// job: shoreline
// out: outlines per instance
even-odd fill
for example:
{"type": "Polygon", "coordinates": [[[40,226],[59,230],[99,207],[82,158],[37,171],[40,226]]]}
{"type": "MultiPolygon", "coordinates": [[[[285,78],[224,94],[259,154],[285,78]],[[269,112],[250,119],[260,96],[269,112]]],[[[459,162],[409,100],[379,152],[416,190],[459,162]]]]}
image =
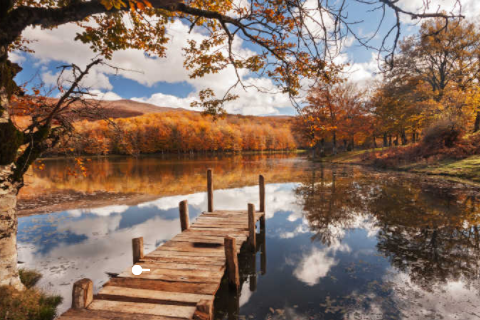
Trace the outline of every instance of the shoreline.
{"type": "MultiPolygon", "coordinates": [[[[438,161],[433,161],[429,163],[422,163],[418,162],[396,166],[380,167],[371,160],[362,160],[362,155],[372,152],[372,149],[340,153],[334,156],[328,156],[324,158],[311,160],[315,162],[322,162],[335,163],[349,165],[356,165],[382,171],[402,172],[415,174],[421,176],[435,177],[454,182],[458,182],[471,185],[476,187],[480,187],[480,155],[475,155],[460,159],[445,159],[438,161]]],[[[373,151],[385,150],[389,148],[378,148],[373,151]]]]}

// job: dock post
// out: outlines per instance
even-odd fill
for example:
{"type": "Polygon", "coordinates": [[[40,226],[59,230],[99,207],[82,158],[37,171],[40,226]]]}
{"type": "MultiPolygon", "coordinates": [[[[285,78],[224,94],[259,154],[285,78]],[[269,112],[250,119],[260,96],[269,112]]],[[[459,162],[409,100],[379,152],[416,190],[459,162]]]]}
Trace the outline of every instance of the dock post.
{"type": "Polygon", "coordinates": [[[179,203],[180,222],[181,224],[181,230],[182,232],[188,229],[189,227],[189,220],[188,201],[186,200],[184,200],[179,203]]]}
{"type": "Polygon", "coordinates": [[[212,169],[208,169],[207,172],[207,184],[208,202],[208,212],[212,212],[214,211],[213,206],[213,173],[212,169]]]}
{"type": "Polygon", "coordinates": [[[72,295],[72,309],[83,309],[87,307],[93,300],[93,283],[89,278],[85,278],[75,282],[73,286],[72,295]]]}
{"type": "Polygon", "coordinates": [[[136,238],[132,239],[132,243],[133,259],[133,264],[135,264],[140,261],[139,260],[144,258],[144,254],[143,237],[138,237],[140,238],[136,238]]]}
{"type": "Polygon", "coordinates": [[[264,213],[262,217],[260,219],[260,229],[261,231],[265,231],[265,180],[263,175],[259,175],[259,190],[260,206],[259,211],[264,213]]]}
{"type": "Polygon", "coordinates": [[[256,225],[255,216],[255,208],[254,204],[249,203],[248,206],[248,222],[249,236],[248,240],[249,244],[253,251],[255,251],[256,247],[256,236],[255,223],[256,225]]]}
{"type": "Polygon", "coordinates": [[[226,236],[224,239],[225,254],[226,260],[227,275],[230,286],[238,291],[240,285],[240,281],[238,261],[237,252],[236,239],[232,237],[226,236]]]}
{"type": "Polygon", "coordinates": [[[196,310],[193,316],[193,320],[212,320],[213,318],[213,301],[211,300],[201,300],[197,303],[196,308],[196,310]]]}

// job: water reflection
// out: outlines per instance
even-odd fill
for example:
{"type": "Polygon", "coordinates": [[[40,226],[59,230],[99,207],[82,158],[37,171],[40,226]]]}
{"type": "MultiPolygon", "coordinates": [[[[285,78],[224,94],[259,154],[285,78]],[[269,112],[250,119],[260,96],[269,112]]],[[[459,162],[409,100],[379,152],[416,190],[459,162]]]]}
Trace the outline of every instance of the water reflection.
{"type": "MultiPolygon", "coordinates": [[[[216,319],[480,319],[479,231],[480,217],[478,190],[458,184],[434,182],[421,178],[370,171],[354,167],[334,167],[291,162],[284,171],[285,159],[270,160],[269,165],[276,168],[266,186],[267,228],[264,241],[258,241],[257,254],[243,253],[240,259],[242,287],[238,295],[222,287],[215,304],[216,319]]],[[[114,204],[93,209],[74,209],[47,215],[21,218],[19,222],[20,259],[29,267],[37,267],[45,276],[40,284],[66,297],[63,308],[68,307],[72,282],[83,277],[92,278],[97,290],[108,278],[105,272],[119,272],[131,264],[131,238],[144,236],[146,251],[151,250],[180,231],[177,202],[188,198],[192,218],[206,208],[206,195],[202,191],[188,194],[167,196],[133,205],[114,204]]],[[[242,185],[215,191],[216,208],[236,209],[258,201],[258,188],[249,182],[242,185]]],[[[266,164],[251,164],[250,167],[260,168],[266,164]]]]}

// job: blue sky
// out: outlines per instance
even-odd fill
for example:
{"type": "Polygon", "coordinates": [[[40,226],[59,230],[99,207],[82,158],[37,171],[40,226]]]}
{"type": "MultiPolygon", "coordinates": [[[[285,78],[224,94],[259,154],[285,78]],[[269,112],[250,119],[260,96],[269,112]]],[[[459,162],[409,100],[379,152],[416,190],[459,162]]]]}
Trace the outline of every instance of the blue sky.
{"type": "MultiPolygon", "coordinates": [[[[131,50],[116,52],[110,64],[127,69],[137,70],[139,72],[122,72],[117,76],[113,70],[103,67],[95,69],[84,83],[96,94],[96,98],[105,100],[128,99],[145,102],[160,106],[189,108],[190,103],[196,99],[199,91],[208,87],[214,89],[219,97],[236,81],[231,69],[215,75],[210,75],[202,79],[190,79],[187,71],[183,69],[182,47],[186,45],[186,38],[202,39],[203,35],[195,30],[188,35],[188,27],[177,20],[169,29],[171,39],[166,58],[159,59],[146,57],[141,51],[131,50]]],[[[35,77],[33,83],[42,81],[48,85],[55,85],[59,65],[66,63],[75,63],[81,66],[87,64],[95,55],[88,46],[74,40],[76,32],[80,30],[75,24],[68,24],[54,30],[28,29],[24,33],[25,38],[36,41],[31,44],[34,54],[15,53],[11,57],[22,66],[23,70],[17,77],[17,82],[22,83],[35,77]]],[[[295,110],[291,106],[287,96],[280,94],[267,94],[251,89],[246,92],[240,89],[235,92],[240,98],[226,105],[226,110],[230,113],[262,115],[294,114],[295,110]]],[[[350,63],[348,79],[363,88],[367,88],[375,80],[377,68],[376,53],[364,47],[350,37],[336,61],[350,63]]],[[[372,34],[376,28],[380,19],[380,11],[368,12],[371,8],[351,0],[347,0],[348,21],[363,21],[353,27],[357,34],[366,36],[372,34]]],[[[470,19],[476,19],[480,12],[480,0],[461,0],[463,13],[470,19]]],[[[394,21],[392,12],[389,10],[379,35],[372,41],[372,45],[377,45],[394,21]]],[[[430,0],[430,11],[434,11],[439,7],[451,11],[456,0],[430,0]]],[[[269,89],[273,85],[268,78],[260,78],[244,72],[242,78],[269,89]]],[[[415,11],[420,10],[423,0],[400,0],[399,5],[405,9],[415,11]]],[[[257,49],[250,44],[239,40],[235,42],[235,50],[245,55],[257,49]]],[[[402,37],[414,32],[418,27],[405,17],[402,21],[402,37]]]]}

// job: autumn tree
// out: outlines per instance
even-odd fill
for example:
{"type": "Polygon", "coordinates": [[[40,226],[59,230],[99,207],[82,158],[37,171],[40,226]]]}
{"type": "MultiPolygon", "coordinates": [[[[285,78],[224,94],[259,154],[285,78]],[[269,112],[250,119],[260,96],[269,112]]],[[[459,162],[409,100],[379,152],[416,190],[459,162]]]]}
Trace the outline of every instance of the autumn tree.
{"type": "MultiPolygon", "coordinates": [[[[477,90],[478,82],[480,75],[480,33],[475,25],[464,20],[454,21],[447,25],[438,19],[430,19],[423,22],[418,33],[401,41],[400,46],[400,53],[397,57],[395,67],[385,77],[393,82],[408,87],[402,97],[408,96],[409,103],[425,104],[422,111],[424,117],[437,118],[443,116],[467,120],[469,114],[474,114],[479,122],[480,112],[479,105],[472,100],[467,101],[467,97],[477,90]]],[[[473,131],[479,130],[478,125],[473,131]]]]}
{"type": "Polygon", "coordinates": [[[320,142],[320,147],[323,151],[326,140],[330,141],[332,145],[332,153],[336,154],[338,145],[338,141],[343,141],[345,149],[351,150],[355,145],[355,137],[361,135],[364,141],[366,136],[370,136],[371,127],[369,124],[371,118],[366,109],[366,100],[362,95],[359,89],[353,84],[340,81],[336,83],[332,84],[321,83],[311,89],[307,98],[307,103],[300,112],[298,125],[306,127],[303,131],[304,135],[310,139],[312,145],[318,145],[320,142]]]}

